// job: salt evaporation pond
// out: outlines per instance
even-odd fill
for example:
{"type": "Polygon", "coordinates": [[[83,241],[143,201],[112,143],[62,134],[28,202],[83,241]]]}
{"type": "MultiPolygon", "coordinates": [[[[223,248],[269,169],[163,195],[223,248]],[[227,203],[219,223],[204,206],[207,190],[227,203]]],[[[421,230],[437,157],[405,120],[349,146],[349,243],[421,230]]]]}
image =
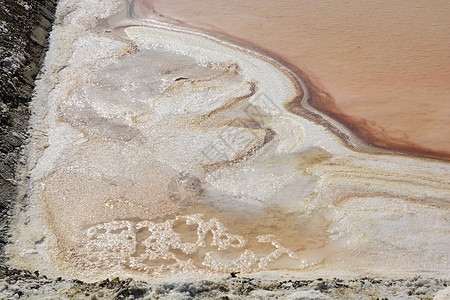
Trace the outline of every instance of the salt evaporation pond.
{"type": "Polygon", "coordinates": [[[275,275],[301,272],[302,276],[397,276],[421,274],[440,276],[448,273],[450,167],[447,162],[400,155],[368,145],[337,121],[308,105],[308,99],[320,91],[303,73],[295,72],[273,58],[196,30],[164,22],[161,18],[144,14],[142,3],[114,1],[60,1],[43,76],[39,81],[33,105],[32,136],[28,151],[26,204],[18,211],[8,252],[11,265],[55,276],[93,280],[116,276],[145,279],[187,276],[218,276],[232,272],[275,275]],[[293,102],[304,110],[321,116],[322,124],[293,113],[293,102]]]}
{"type": "Polygon", "coordinates": [[[203,29],[238,41],[247,45],[254,45],[276,54],[294,66],[308,72],[308,78],[315,79],[327,93],[315,99],[310,99],[310,104],[351,127],[354,132],[374,145],[429,157],[450,160],[450,140],[445,137],[450,135],[449,119],[450,111],[449,99],[450,91],[450,39],[447,38],[450,26],[450,3],[445,0],[433,0],[426,3],[420,0],[404,1],[342,1],[336,0],[299,1],[291,0],[268,1],[262,0],[224,1],[220,2],[195,0],[185,1],[135,0],[142,7],[140,14],[156,14],[168,21],[203,29]]]}

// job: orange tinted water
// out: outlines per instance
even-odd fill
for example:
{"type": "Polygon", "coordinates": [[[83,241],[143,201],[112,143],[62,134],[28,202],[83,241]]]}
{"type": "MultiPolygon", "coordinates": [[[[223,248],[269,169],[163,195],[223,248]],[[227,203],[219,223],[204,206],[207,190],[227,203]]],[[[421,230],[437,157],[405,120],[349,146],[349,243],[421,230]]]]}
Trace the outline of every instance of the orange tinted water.
{"type": "Polygon", "coordinates": [[[448,36],[450,29],[450,2],[441,0],[425,2],[417,1],[387,1],[379,0],[375,2],[357,1],[294,1],[290,0],[274,1],[259,1],[249,0],[228,2],[191,0],[187,1],[153,1],[139,1],[163,16],[178,20],[186,24],[220,34],[243,40],[277,54],[315,78],[333,96],[323,101],[312,102],[313,106],[332,115],[355,131],[361,137],[374,145],[427,156],[450,159],[450,128],[448,124],[450,113],[450,40],[448,36]]]}

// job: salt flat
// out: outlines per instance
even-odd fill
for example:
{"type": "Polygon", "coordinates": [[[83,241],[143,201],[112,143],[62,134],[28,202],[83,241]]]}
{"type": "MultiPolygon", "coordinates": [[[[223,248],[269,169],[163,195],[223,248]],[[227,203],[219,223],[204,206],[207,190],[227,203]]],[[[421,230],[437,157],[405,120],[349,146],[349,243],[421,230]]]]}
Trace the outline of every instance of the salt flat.
{"type": "Polygon", "coordinates": [[[144,279],[189,276],[218,276],[232,272],[270,276],[299,273],[306,277],[353,277],[371,275],[390,277],[419,275],[442,276],[448,273],[450,166],[447,162],[399,155],[368,146],[343,125],[329,117],[328,121],[341,135],[335,134],[327,127],[292,113],[287,106],[295,98],[306,98],[313,92],[300,75],[275,59],[202,32],[164,22],[158,18],[139,18],[133,1],[60,1],[44,71],[32,107],[34,113],[32,135],[28,151],[28,185],[26,205],[17,212],[11,245],[8,250],[11,265],[52,275],[93,281],[115,276],[144,279]],[[356,149],[348,148],[342,137],[351,142],[356,149]]]}

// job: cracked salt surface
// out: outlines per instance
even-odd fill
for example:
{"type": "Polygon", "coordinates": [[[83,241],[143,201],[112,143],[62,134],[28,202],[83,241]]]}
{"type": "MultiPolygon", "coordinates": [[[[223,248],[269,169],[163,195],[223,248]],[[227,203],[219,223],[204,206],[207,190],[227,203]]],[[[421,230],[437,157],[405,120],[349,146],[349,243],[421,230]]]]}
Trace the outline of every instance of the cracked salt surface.
{"type": "Polygon", "coordinates": [[[29,149],[29,187],[26,205],[18,214],[8,252],[11,265],[55,276],[93,280],[115,276],[141,278],[184,276],[215,276],[228,272],[273,274],[302,272],[303,276],[362,276],[368,274],[390,276],[425,274],[440,276],[448,273],[450,167],[448,163],[389,154],[374,154],[352,151],[324,127],[287,111],[284,106],[302,92],[288,70],[274,60],[198,32],[150,20],[138,20],[132,17],[133,4],[116,1],[60,1],[43,77],[39,82],[33,105],[33,134],[29,149]]]}

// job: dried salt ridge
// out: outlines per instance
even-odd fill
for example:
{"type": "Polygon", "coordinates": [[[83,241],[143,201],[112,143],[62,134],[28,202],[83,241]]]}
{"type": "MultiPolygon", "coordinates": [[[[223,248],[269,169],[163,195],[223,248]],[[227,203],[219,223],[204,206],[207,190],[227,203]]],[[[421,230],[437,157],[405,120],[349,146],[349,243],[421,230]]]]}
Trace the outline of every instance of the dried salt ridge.
{"type": "Polygon", "coordinates": [[[187,276],[220,276],[224,273],[237,272],[271,276],[300,273],[303,277],[329,276],[356,277],[369,274],[389,277],[417,275],[442,276],[448,274],[448,209],[450,170],[448,163],[393,155],[378,155],[352,151],[324,127],[287,111],[284,106],[300,95],[309,95],[305,85],[274,60],[199,32],[151,20],[136,20],[132,4],[109,1],[84,1],[60,1],[43,79],[38,82],[33,108],[33,139],[29,151],[29,197],[27,206],[18,214],[8,252],[11,265],[55,276],[93,281],[115,276],[142,279],[187,276]]]}

